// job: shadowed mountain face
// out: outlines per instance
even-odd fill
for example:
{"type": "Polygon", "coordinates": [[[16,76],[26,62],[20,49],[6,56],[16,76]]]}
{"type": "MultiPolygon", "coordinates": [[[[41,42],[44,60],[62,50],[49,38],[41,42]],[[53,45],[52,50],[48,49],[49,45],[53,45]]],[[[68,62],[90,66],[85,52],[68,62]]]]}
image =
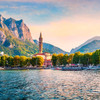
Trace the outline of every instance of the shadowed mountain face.
{"type": "Polygon", "coordinates": [[[84,43],[74,49],[72,49],[70,53],[74,53],[79,51],[83,53],[90,52],[92,52],[98,49],[100,49],[100,36],[95,36],[97,37],[94,37],[88,40],[84,43]]]}
{"type": "Polygon", "coordinates": [[[0,27],[3,29],[9,30],[10,32],[14,34],[14,36],[18,38],[19,39],[23,40],[23,41],[27,40],[33,43],[34,43],[32,39],[31,34],[29,29],[23,21],[24,20],[20,20],[18,21],[12,18],[7,19],[5,18],[1,15],[0,16],[0,27]]]}
{"type": "MultiPolygon", "coordinates": [[[[64,54],[69,53],[65,51],[51,44],[47,43],[43,43],[43,48],[46,49],[47,49],[53,52],[54,53],[58,53],[56,54],[63,53],[64,54]]],[[[40,43],[36,40],[34,40],[34,43],[38,45],[40,43]]]]}
{"type": "Polygon", "coordinates": [[[23,41],[24,40],[19,39],[13,34],[8,30],[4,29],[3,30],[0,26],[0,52],[3,51],[4,53],[9,55],[10,56],[20,55],[21,56],[30,56],[34,54],[34,53],[38,53],[38,46],[35,44],[34,44],[31,42],[27,40],[23,41]]]}

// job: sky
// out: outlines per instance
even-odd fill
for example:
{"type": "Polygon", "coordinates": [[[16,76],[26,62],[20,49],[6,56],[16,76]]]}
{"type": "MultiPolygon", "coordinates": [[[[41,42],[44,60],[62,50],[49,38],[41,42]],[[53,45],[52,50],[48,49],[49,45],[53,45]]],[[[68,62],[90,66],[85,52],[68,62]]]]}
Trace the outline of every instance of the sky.
{"type": "Polygon", "coordinates": [[[0,14],[6,18],[7,18],[11,17],[17,20],[23,19],[25,24],[29,27],[33,39],[37,39],[38,40],[40,33],[41,31],[42,33],[44,42],[52,44],[66,51],[70,51],[71,49],[76,47],[83,43],[87,40],[95,36],[100,36],[100,0],[0,0],[0,14]]]}

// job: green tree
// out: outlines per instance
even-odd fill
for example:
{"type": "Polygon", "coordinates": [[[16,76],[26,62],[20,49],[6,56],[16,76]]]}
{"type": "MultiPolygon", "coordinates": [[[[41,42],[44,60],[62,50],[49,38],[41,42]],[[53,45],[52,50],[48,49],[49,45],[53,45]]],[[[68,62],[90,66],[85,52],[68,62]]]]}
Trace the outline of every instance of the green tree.
{"type": "Polygon", "coordinates": [[[83,65],[88,66],[90,64],[92,64],[92,54],[90,53],[87,53],[83,54],[81,58],[81,62],[83,65]]]}
{"type": "Polygon", "coordinates": [[[31,58],[27,57],[26,62],[26,66],[30,66],[31,64],[31,58]]]}
{"type": "Polygon", "coordinates": [[[1,55],[0,58],[0,66],[2,66],[1,59],[1,55]]]}
{"type": "Polygon", "coordinates": [[[80,54],[80,63],[83,64],[84,64],[84,54],[80,54]]]}
{"type": "Polygon", "coordinates": [[[58,59],[57,61],[58,65],[63,65],[63,56],[65,56],[61,53],[60,54],[59,53],[57,57],[58,59]]]}
{"type": "Polygon", "coordinates": [[[52,57],[51,61],[52,61],[53,66],[56,66],[57,64],[57,54],[53,54],[52,57]]]}
{"type": "Polygon", "coordinates": [[[21,56],[20,59],[20,65],[21,67],[26,66],[27,62],[26,61],[27,58],[25,56],[21,56]]]}
{"type": "Polygon", "coordinates": [[[68,54],[65,54],[63,57],[63,63],[64,65],[68,64],[68,54]]]}
{"type": "Polygon", "coordinates": [[[10,56],[7,58],[8,66],[12,67],[14,65],[13,60],[13,58],[14,57],[10,56]]]}
{"type": "Polygon", "coordinates": [[[39,66],[43,66],[44,62],[44,61],[43,57],[39,56],[37,56],[36,59],[36,65],[39,66]]]}
{"type": "Polygon", "coordinates": [[[92,61],[94,65],[96,65],[100,64],[100,50],[96,50],[92,55],[92,61]]]}
{"type": "Polygon", "coordinates": [[[31,62],[32,66],[36,66],[37,61],[36,63],[36,57],[33,56],[31,60],[31,62]]]}
{"type": "Polygon", "coordinates": [[[74,63],[73,62],[73,58],[74,54],[70,54],[68,57],[68,61],[67,59],[68,64],[74,63]]]}
{"type": "Polygon", "coordinates": [[[16,55],[13,60],[14,64],[14,66],[20,66],[20,56],[16,55]]]}
{"type": "Polygon", "coordinates": [[[1,66],[3,66],[3,67],[7,65],[7,56],[5,55],[3,56],[1,56],[1,66]]]}
{"type": "Polygon", "coordinates": [[[74,55],[73,59],[73,63],[76,64],[80,63],[80,57],[81,53],[80,52],[76,52],[74,55]]]}

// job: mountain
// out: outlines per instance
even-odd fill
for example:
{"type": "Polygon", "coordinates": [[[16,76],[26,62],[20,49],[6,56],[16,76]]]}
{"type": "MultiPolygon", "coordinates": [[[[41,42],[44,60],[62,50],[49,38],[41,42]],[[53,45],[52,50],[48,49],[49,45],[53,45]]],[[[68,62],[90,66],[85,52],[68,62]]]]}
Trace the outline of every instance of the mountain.
{"type": "MultiPolygon", "coordinates": [[[[7,19],[5,18],[1,15],[0,16],[0,52],[3,51],[4,53],[9,55],[10,56],[20,55],[21,56],[32,56],[34,54],[39,52],[39,48],[38,47],[34,42],[31,36],[31,34],[29,28],[25,25],[27,24],[24,24],[23,20],[20,20],[18,21],[12,18],[7,19]]],[[[54,52],[47,49],[43,49],[44,52],[47,52],[54,53],[54,52]]]]}
{"type": "Polygon", "coordinates": [[[24,41],[19,39],[13,34],[8,30],[0,28],[0,51],[3,51],[4,53],[9,55],[10,56],[20,55],[21,56],[30,56],[34,54],[34,53],[38,53],[38,46],[35,44],[34,44],[31,42],[27,40],[24,41]]]}
{"type": "Polygon", "coordinates": [[[0,27],[3,29],[9,30],[13,35],[19,39],[23,40],[23,41],[27,40],[33,43],[34,43],[29,29],[26,25],[22,19],[17,21],[18,20],[16,20],[12,18],[7,18],[9,19],[4,18],[1,14],[0,16],[0,27]]]}
{"type": "MultiPolygon", "coordinates": [[[[52,51],[52,53],[58,53],[56,54],[62,53],[64,54],[69,53],[51,44],[47,43],[43,43],[43,47],[44,49],[52,51]]],[[[34,43],[38,45],[40,43],[36,40],[34,40],[34,43]]]]}
{"type": "Polygon", "coordinates": [[[92,52],[98,49],[100,49],[100,36],[95,36],[97,37],[94,37],[88,40],[84,43],[74,49],[72,49],[70,53],[74,53],[79,51],[83,53],[90,52],[92,52]]]}
{"type": "MultiPolygon", "coordinates": [[[[9,19],[4,18],[1,14],[0,17],[0,52],[3,51],[4,53],[9,55],[10,56],[20,55],[21,56],[32,56],[34,54],[39,52],[39,49],[37,44],[35,44],[31,36],[30,30],[29,29],[22,19],[20,20],[16,20],[12,18],[7,18],[9,19]]],[[[52,54],[55,53],[64,53],[66,52],[52,45],[44,43],[43,53],[44,52],[48,52],[52,54]]]]}

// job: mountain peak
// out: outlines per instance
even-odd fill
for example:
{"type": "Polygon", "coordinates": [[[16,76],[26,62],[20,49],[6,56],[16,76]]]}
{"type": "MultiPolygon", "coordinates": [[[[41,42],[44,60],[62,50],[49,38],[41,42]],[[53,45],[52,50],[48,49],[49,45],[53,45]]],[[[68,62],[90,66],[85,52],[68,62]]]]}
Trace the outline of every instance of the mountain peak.
{"type": "Polygon", "coordinates": [[[96,36],[90,39],[88,40],[100,40],[100,36],[96,36]]]}
{"type": "Polygon", "coordinates": [[[2,21],[5,19],[0,13],[0,22],[4,22],[2,21]]]}
{"type": "Polygon", "coordinates": [[[10,32],[16,36],[18,38],[24,41],[28,40],[29,41],[33,43],[33,40],[29,29],[25,23],[24,23],[23,19],[19,20],[16,20],[10,17],[11,18],[6,19],[1,16],[3,15],[0,15],[0,23],[1,21],[0,26],[1,28],[5,28],[6,27],[9,31],[10,29],[10,32]]]}
{"type": "Polygon", "coordinates": [[[20,22],[23,22],[23,19],[21,19],[20,22]]]}
{"type": "Polygon", "coordinates": [[[6,21],[9,23],[10,22],[14,22],[14,24],[16,20],[10,17],[10,19],[9,17],[6,21]]]}

